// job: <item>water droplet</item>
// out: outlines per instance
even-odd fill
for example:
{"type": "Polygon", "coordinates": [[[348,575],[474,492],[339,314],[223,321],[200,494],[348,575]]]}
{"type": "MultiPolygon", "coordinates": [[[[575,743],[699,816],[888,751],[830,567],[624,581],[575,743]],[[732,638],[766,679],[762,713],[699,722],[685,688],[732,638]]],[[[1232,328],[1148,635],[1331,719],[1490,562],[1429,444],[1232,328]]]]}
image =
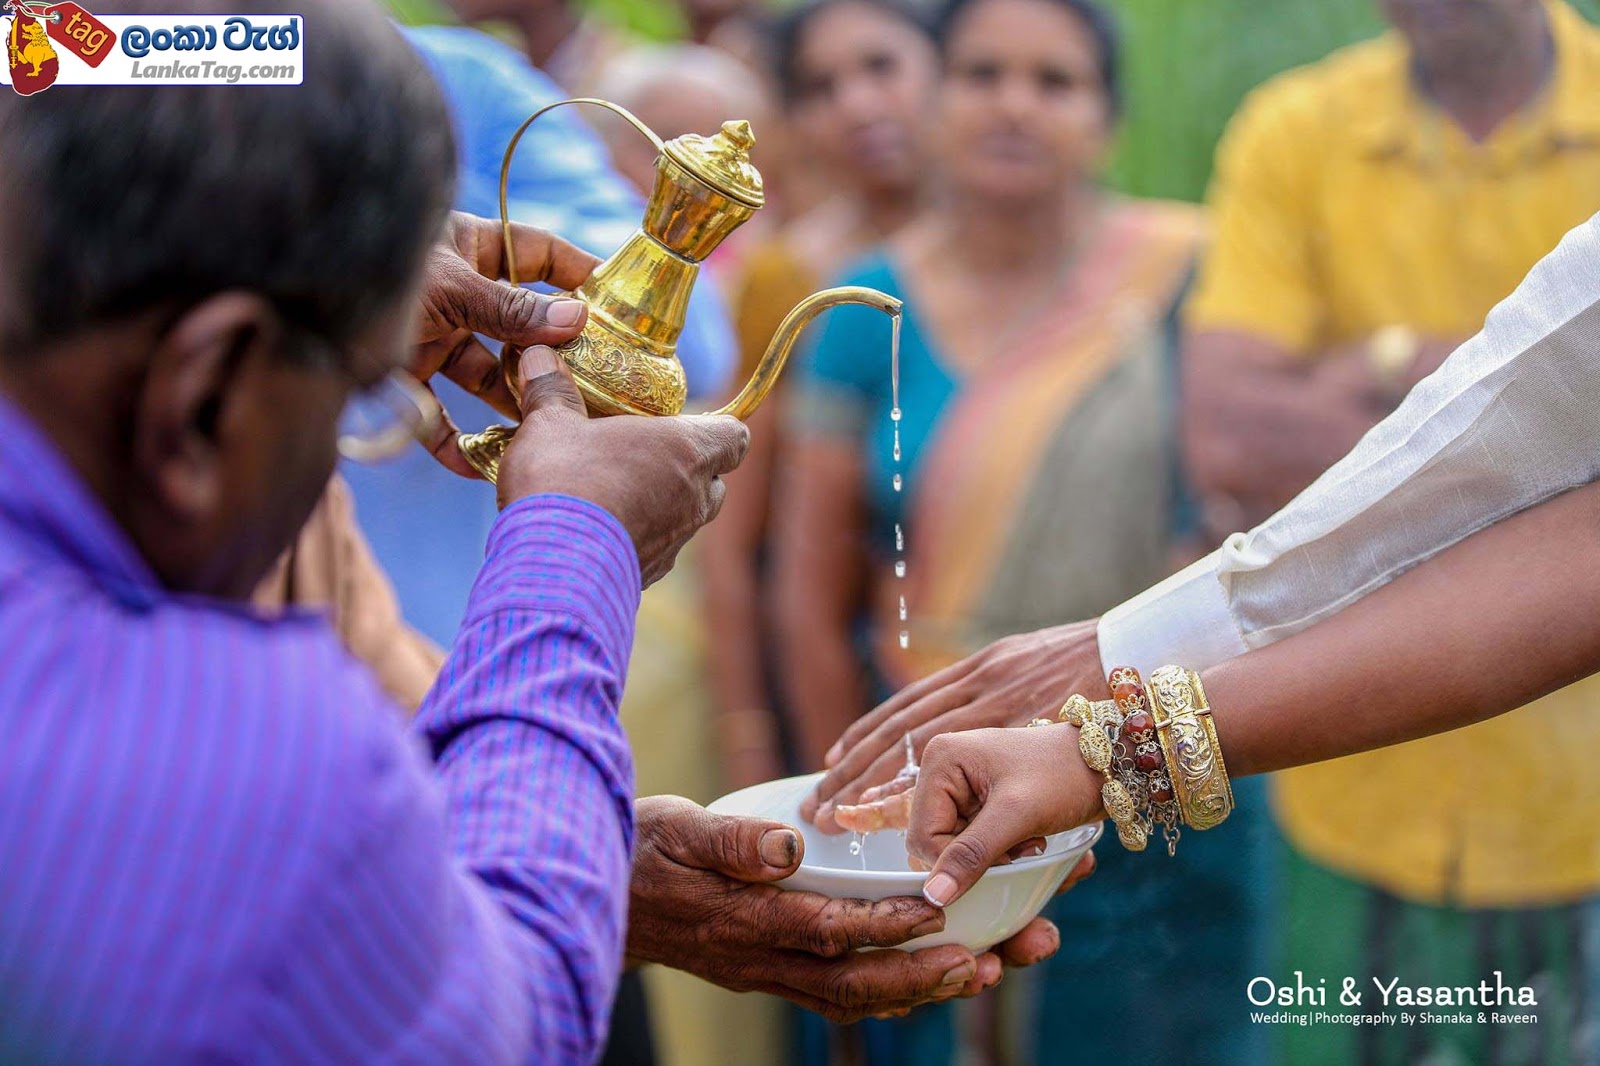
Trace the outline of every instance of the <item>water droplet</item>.
{"type": "Polygon", "coordinates": [[[898,472],[893,476],[892,483],[893,490],[898,493],[903,490],[903,481],[902,477],[898,472]]]}
{"type": "Polygon", "coordinates": [[[904,578],[907,573],[907,563],[903,560],[897,560],[894,569],[896,578],[904,578]]]}
{"type": "Polygon", "coordinates": [[[894,440],[893,457],[897,463],[901,461],[902,455],[901,445],[898,437],[894,440]]]}
{"type": "Polygon", "coordinates": [[[895,526],[895,530],[896,552],[904,552],[904,538],[901,525],[897,523],[895,526]]]}
{"type": "Polygon", "coordinates": [[[902,629],[899,634],[899,644],[902,649],[908,649],[910,642],[910,636],[907,630],[902,629]]]}
{"type": "Polygon", "coordinates": [[[852,856],[860,855],[862,851],[862,843],[858,840],[853,840],[849,846],[849,851],[852,856]]]}
{"type": "Polygon", "coordinates": [[[900,344],[903,318],[901,313],[895,312],[892,319],[891,363],[892,399],[892,408],[894,412],[899,412],[900,356],[900,344]]]}
{"type": "Polygon", "coordinates": [[[907,621],[908,614],[906,601],[903,596],[899,598],[899,619],[903,622],[907,621]]]}
{"type": "Polygon", "coordinates": [[[890,415],[892,421],[898,423],[902,420],[903,414],[900,408],[897,406],[891,410],[890,415]]]}

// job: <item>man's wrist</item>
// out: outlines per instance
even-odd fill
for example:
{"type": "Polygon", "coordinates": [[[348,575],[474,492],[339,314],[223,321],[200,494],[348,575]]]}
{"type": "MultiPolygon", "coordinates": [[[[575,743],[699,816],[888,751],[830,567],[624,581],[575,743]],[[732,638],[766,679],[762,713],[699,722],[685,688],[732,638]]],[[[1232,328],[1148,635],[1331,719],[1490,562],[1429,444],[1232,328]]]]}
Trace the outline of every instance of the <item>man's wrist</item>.
{"type": "Polygon", "coordinates": [[[608,629],[623,631],[630,646],[641,590],[639,559],[632,540],[617,519],[600,506],[578,497],[556,494],[541,494],[518,499],[504,510],[491,528],[483,567],[469,597],[466,624],[507,608],[573,612],[604,619],[608,629]]]}

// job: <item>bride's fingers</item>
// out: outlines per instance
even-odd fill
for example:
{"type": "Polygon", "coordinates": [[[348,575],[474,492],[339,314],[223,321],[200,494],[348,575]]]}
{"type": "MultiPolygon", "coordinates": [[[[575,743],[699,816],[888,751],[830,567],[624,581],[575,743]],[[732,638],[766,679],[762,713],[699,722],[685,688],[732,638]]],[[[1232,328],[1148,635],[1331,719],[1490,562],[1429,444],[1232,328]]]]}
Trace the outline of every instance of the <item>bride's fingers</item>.
{"type": "Polygon", "coordinates": [[[1035,857],[1044,853],[1047,841],[1042,837],[1034,837],[1021,843],[1010,849],[1006,857],[1007,861],[1013,861],[1035,857]]]}
{"type": "Polygon", "coordinates": [[[914,774],[907,774],[903,773],[890,781],[868,789],[862,793],[857,804],[864,804],[875,803],[909,791],[915,787],[918,777],[914,774]]]}
{"type": "Polygon", "coordinates": [[[835,820],[844,829],[855,832],[871,832],[887,829],[903,829],[908,826],[916,789],[910,788],[864,804],[836,807],[834,814],[835,820]]]}
{"type": "Polygon", "coordinates": [[[908,830],[907,845],[911,853],[933,861],[933,868],[924,887],[924,895],[934,906],[945,907],[952,903],[972,887],[986,870],[1007,856],[1019,840],[1029,840],[1035,835],[1028,812],[1005,802],[994,802],[992,800],[975,813],[969,823],[952,837],[941,831],[937,814],[926,818],[920,814],[917,823],[908,830]]]}

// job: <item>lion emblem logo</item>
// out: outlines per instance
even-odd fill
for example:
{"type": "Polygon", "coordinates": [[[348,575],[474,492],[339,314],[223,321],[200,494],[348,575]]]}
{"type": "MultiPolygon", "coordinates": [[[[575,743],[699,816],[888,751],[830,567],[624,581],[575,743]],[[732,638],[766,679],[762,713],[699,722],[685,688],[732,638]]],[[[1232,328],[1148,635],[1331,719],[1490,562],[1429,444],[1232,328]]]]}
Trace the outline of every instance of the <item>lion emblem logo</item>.
{"type": "MultiPolygon", "coordinates": [[[[21,26],[22,43],[19,49],[16,40],[12,41],[13,55],[12,62],[31,64],[30,76],[41,77],[43,64],[57,57],[53,46],[49,41],[44,28],[36,22],[30,22],[24,25],[20,20],[15,20],[16,24],[21,26]]],[[[14,33],[13,38],[19,35],[14,33]]]]}
{"type": "Polygon", "coordinates": [[[31,16],[18,12],[12,15],[8,43],[8,61],[14,89],[20,94],[29,95],[49,87],[55,80],[59,65],[58,55],[42,24],[31,16]]]}

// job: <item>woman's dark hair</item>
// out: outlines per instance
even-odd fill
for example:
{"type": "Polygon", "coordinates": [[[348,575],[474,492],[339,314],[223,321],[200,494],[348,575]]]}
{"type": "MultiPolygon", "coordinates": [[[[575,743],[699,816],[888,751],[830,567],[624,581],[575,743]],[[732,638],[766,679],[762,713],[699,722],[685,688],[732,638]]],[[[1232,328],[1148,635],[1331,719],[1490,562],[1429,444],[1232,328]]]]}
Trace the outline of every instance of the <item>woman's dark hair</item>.
{"type": "MultiPolygon", "coordinates": [[[[1114,15],[1094,0],[1046,0],[1070,10],[1088,30],[1093,41],[1112,120],[1120,117],[1123,105],[1120,62],[1120,31],[1114,15]]],[[[935,19],[934,32],[941,51],[947,51],[951,36],[964,14],[983,0],[946,0],[935,19]]]]}
{"type": "Polygon", "coordinates": [[[933,27],[920,8],[907,0],[810,0],[784,14],[772,24],[769,48],[784,106],[792,106],[798,99],[802,90],[798,56],[806,32],[819,15],[831,9],[848,5],[860,6],[885,13],[933,39],[933,27]]]}

